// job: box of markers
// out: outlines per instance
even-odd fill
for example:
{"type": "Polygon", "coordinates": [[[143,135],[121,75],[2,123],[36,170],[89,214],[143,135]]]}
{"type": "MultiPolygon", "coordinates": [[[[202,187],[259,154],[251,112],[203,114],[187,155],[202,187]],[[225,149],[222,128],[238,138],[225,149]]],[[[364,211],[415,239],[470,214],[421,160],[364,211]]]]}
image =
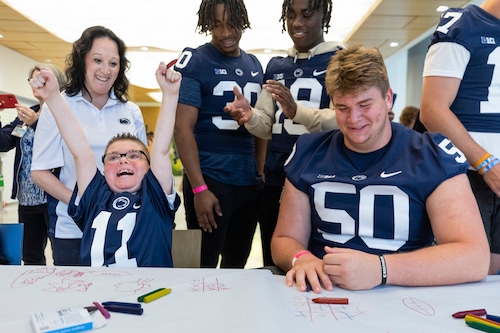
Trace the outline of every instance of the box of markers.
{"type": "Polygon", "coordinates": [[[93,322],[87,310],[83,308],[65,308],[54,311],[46,311],[33,313],[31,316],[31,322],[35,333],[69,333],[85,331],[93,329],[93,322]]]}

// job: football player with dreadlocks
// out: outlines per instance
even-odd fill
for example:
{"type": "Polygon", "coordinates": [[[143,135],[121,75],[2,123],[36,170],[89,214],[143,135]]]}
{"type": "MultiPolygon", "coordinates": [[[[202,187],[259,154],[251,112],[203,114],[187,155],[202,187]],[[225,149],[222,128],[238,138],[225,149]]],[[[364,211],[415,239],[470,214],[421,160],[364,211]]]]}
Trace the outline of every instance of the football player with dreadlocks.
{"type": "MultiPolygon", "coordinates": [[[[203,0],[198,11],[198,28],[200,33],[210,33],[212,38],[210,42],[195,48],[186,47],[177,60],[176,69],[182,73],[183,79],[181,84],[175,131],[175,140],[185,172],[183,183],[183,195],[188,229],[199,228],[203,229],[202,240],[201,267],[216,267],[221,254],[222,258],[220,266],[224,268],[243,268],[249,255],[257,221],[262,179],[258,177],[255,153],[261,145],[255,145],[256,138],[224,112],[224,107],[235,99],[233,88],[235,86],[251,99],[251,105],[255,103],[263,82],[263,69],[256,57],[241,50],[239,44],[243,31],[251,26],[243,0],[203,0]]],[[[265,150],[260,164],[263,169],[265,150]]]]}
{"type": "Polygon", "coordinates": [[[255,108],[251,108],[243,94],[236,92],[237,100],[224,109],[240,124],[244,124],[252,134],[264,139],[271,139],[265,163],[265,185],[259,217],[265,266],[273,265],[270,249],[270,242],[277,221],[280,199],[285,177],[283,166],[299,135],[310,132],[317,132],[337,128],[334,110],[329,106],[330,101],[325,88],[325,72],[330,59],[343,45],[337,42],[325,41],[324,34],[328,32],[332,9],[332,0],[283,0],[281,19],[283,26],[282,32],[287,31],[294,44],[287,52],[287,57],[273,57],[266,67],[265,82],[255,108]]]}

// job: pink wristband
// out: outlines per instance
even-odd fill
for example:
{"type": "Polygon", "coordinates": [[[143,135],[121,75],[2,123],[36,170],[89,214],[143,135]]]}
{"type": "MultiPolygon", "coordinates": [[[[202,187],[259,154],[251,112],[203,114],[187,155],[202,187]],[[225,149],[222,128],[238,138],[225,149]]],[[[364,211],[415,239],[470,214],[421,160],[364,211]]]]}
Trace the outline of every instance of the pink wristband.
{"type": "Polygon", "coordinates": [[[292,267],[293,267],[298,258],[302,256],[303,255],[307,254],[311,254],[311,252],[309,251],[303,251],[298,253],[293,257],[292,262],[292,267]]]}
{"type": "Polygon", "coordinates": [[[205,184],[204,184],[200,186],[192,189],[193,193],[196,194],[197,194],[208,189],[208,186],[205,184]]]}

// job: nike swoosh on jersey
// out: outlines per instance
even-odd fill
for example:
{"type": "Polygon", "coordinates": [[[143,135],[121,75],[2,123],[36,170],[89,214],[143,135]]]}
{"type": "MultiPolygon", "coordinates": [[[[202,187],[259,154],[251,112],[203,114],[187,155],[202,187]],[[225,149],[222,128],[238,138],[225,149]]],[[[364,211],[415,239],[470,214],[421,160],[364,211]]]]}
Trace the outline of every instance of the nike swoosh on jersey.
{"type": "Polygon", "coordinates": [[[313,76],[318,76],[323,74],[326,73],[327,70],[317,71],[319,70],[314,70],[313,72],[313,76]]]}
{"type": "Polygon", "coordinates": [[[260,72],[255,72],[251,71],[251,76],[254,77],[258,75],[259,73],[260,72]]]}
{"type": "Polygon", "coordinates": [[[384,170],[380,175],[380,177],[383,178],[387,178],[395,176],[403,172],[402,171],[402,170],[394,172],[390,173],[386,173],[384,170]]]}

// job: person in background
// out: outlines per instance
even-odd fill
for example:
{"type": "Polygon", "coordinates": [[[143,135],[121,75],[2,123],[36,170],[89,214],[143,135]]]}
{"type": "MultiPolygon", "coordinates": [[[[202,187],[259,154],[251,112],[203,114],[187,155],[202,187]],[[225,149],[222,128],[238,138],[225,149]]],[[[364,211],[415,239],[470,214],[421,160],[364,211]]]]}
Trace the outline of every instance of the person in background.
{"type": "Polygon", "coordinates": [[[283,166],[292,149],[294,143],[301,134],[336,128],[335,113],[330,105],[324,84],[326,68],[332,55],[344,46],[336,41],[325,42],[324,35],[329,30],[332,8],[332,0],[283,0],[281,19],[283,26],[282,32],[287,31],[294,45],[287,51],[288,57],[274,57],[268,63],[265,75],[265,84],[254,108],[251,108],[245,95],[238,90],[234,90],[238,99],[225,109],[240,125],[245,124],[246,129],[258,137],[270,141],[265,164],[265,184],[259,216],[262,244],[264,266],[274,266],[270,248],[270,243],[276,224],[285,177],[283,166]]]}
{"type": "Polygon", "coordinates": [[[468,164],[462,153],[445,137],[438,133],[419,133],[389,120],[387,111],[392,108],[392,92],[382,54],[378,49],[353,46],[338,52],[330,62],[326,76],[326,87],[335,107],[339,131],[303,135],[297,141],[285,167],[287,178],[284,189],[278,222],[272,241],[272,251],[275,262],[286,273],[286,282],[289,287],[295,283],[299,291],[306,291],[306,280],[316,294],[323,289],[332,290],[333,285],[352,290],[370,289],[383,284],[410,286],[445,285],[483,280],[487,274],[489,261],[487,240],[476,203],[466,175],[468,164]]]}
{"type": "MultiPolygon", "coordinates": [[[[147,146],[144,121],[139,107],[126,99],[129,82],[125,74],[130,64],[125,55],[126,47],[122,40],[110,30],[101,26],[94,26],[86,29],[78,40],[73,43],[71,54],[67,58],[66,74],[68,81],[63,96],[84,132],[93,152],[96,165],[102,172],[103,166],[101,158],[107,144],[114,135],[122,133],[130,133],[137,136],[147,146]]],[[[76,180],[76,172],[73,157],[67,145],[63,143],[60,132],[56,130],[56,122],[48,107],[44,105],[38,124],[34,142],[32,168],[32,178],[35,183],[46,191],[50,218],[49,235],[52,241],[54,265],[78,265],[80,254],[82,231],[68,214],[68,205],[76,180]]]]}
{"type": "MultiPolygon", "coordinates": [[[[7,152],[15,147],[15,153],[11,199],[18,199],[18,221],[24,225],[22,260],[25,265],[46,265],[45,251],[48,237],[49,218],[47,206],[47,198],[44,190],[34,184],[31,178],[31,168],[33,143],[39,115],[43,104],[43,98],[33,89],[33,95],[40,103],[30,107],[20,104],[16,104],[17,117],[10,123],[1,128],[0,135],[0,152],[7,152]]],[[[29,71],[28,81],[43,68],[47,69],[53,72],[57,80],[61,92],[66,84],[65,75],[59,68],[51,64],[38,64],[29,71]]]]}
{"type": "Polygon", "coordinates": [[[147,134],[148,145],[148,149],[150,150],[152,146],[154,138],[154,132],[152,131],[148,131],[147,134]]]}
{"type": "Polygon", "coordinates": [[[262,66],[254,55],[248,54],[239,48],[239,44],[243,31],[250,26],[244,2],[240,0],[202,0],[198,12],[198,27],[200,33],[210,33],[212,37],[210,42],[195,48],[185,48],[179,57],[175,68],[182,73],[183,79],[181,84],[175,129],[175,141],[185,173],[182,185],[187,225],[189,229],[202,228],[201,267],[216,267],[221,256],[220,268],[244,268],[249,254],[256,226],[260,196],[261,172],[265,151],[260,144],[255,145],[255,139],[244,127],[240,126],[225,113],[223,108],[234,100],[233,86],[237,85],[254,103],[261,89],[263,74],[262,66]]]}
{"type": "Polygon", "coordinates": [[[153,144],[150,155],[146,145],[137,137],[129,133],[115,135],[107,145],[102,158],[104,165],[104,176],[97,168],[93,152],[78,121],[63,97],[58,93],[54,76],[49,71],[42,71],[31,80],[31,85],[46,101],[55,119],[61,135],[74,157],[77,176],[77,183],[69,207],[69,212],[83,232],[80,260],[80,264],[90,266],[140,267],[173,267],[171,252],[174,214],[180,203],[180,198],[175,190],[170,159],[170,145],[172,137],[181,75],[166,68],[165,62],[160,64],[155,74],[162,91],[162,101],[156,127],[157,132],[162,133],[153,144]]]}
{"type": "Polygon", "coordinates": [[[438,131],[449,137],[452,141],[465,155],[471,166],[468,172],[468,176],[479,207],[490,246],[490,274],[498,274],[500,270],[500,111],[500,78],[498,71],[500,60],[497,55],[499,50],[497,43],[500,39],[500,0],[486,0],[481,6],[471,5],[464,8],[450,9],[444,13],[433,35],[424,64],[420,119],[429,131],[438,131]]]}
{"type": "Polygon", "coordinates": [[[392,109],[388,111],[388,113],[389,121],[391,121],[391,123],[394,119],[395,115],[393,111],[392,110],[392,109]]]}
{"type": "Polygon", "coordinates": [[[419,114],[420,109],[414,106],[406,106],[402,111],[399,120],[400,123],[405,126],[413,129],[415,125],[416,120],[419,114]]]}

